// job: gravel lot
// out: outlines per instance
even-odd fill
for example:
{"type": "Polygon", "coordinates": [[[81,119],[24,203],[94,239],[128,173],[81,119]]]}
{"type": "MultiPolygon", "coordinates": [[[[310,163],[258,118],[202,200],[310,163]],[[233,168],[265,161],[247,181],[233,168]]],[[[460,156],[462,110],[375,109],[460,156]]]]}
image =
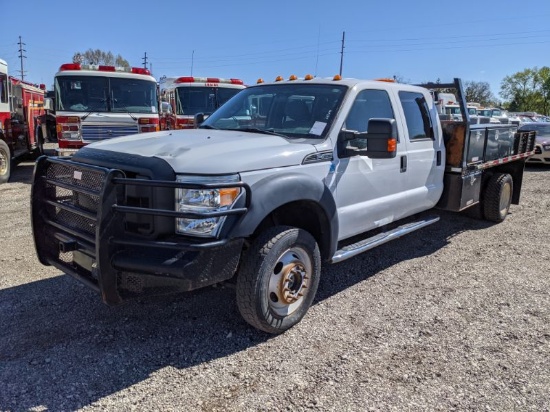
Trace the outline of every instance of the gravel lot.
{"type": "Polygon", "coordinates": [[[274,337],[256,331],[239,318],[232,287],[220,286],[168,298],[138,301],[114,308],[105,306],[95,293],[52,267],[44,267],[36,260],[29,221],[29,198],[33,163],[22,163],[13,171],[11,182],[0,187],[2,243],[0,261],[0,411],[54,410],[265,411],[281,410],[364,411],[445,410],[550,411],[550,279],[548,275],[550,214],[550,168],[527,167],[522,199],[502,224],[494,225],[455,214],[441,213],[441,222],[339,264],[324,267],[317,300],[303,321],[283,335],[274,337]]]}

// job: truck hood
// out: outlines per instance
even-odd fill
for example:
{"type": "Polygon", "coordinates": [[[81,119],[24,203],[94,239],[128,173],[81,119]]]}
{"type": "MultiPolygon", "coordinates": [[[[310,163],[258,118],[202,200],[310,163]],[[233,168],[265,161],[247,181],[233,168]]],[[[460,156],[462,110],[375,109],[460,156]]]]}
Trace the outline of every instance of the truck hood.
{"type": "Polygon", "coordinates": [[[147,133],[115,138],[91,144],[80,150],[85,151],[87,147],[114,152],[143,156],[160,158],[169,163],[176,173],[203,174],[227,174],[264,169],[290,166],[300,164],[306,155],[316,152],[315,146],[303,140],[290,140],[277,136],[255,133],[221,130],[191,129],[193,130],[166,131],[151,133],[147,133]]]}

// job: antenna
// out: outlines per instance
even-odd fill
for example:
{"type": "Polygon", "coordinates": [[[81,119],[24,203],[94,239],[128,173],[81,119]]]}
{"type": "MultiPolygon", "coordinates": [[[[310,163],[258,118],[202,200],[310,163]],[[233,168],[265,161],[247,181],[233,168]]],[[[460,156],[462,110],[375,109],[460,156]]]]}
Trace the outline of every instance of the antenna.
{"type": "Polygon", "coordinates": [[[18,41],[19,47],[19,51],[20,65],[21,69],[20,70],[20,74],[21,80],[24,80],[25,73],[24,69],[23,60],[24,59],[27,57],[23,55],[24,54],[22,53],[27,51],[22,47],[26,45],[26,44],[22,42],[22,38],[23,37],[19,36],[19,43],[18,41]]]}
{"type": "Polygon", "coordinates": [[[194,55],[194,49],[192,52],[191,67],[191,71],[190,75],[192,76],[193,75],[193,71],[194,55]]]}

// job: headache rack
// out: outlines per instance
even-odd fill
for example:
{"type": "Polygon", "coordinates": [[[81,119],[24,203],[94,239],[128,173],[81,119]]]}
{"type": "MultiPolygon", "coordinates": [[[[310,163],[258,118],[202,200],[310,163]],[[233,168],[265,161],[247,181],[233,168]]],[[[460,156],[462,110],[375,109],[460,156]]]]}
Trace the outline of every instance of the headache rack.
{"type": "Polygon", "coordinates": [[[159,249],[177,251],[197,251],[224,246],[230,240],[217,238],[199,240],[175,235],[175,218],[239,217],[248,210],[250,203],[250,187],[243,182],[202,184],[150,179],[137,176],[127,177],[133,173],[112,168],[95,166],[61,158],[43,156],[36,161],[31,196],[32,225],[35,245],[38,257],[42,264],[54,266],[100,292],[107,303],[117,303],[121,300],[117,293],[118,272],[113,266],[113,256],[125,249],[144,250],[159,249]],[[245,196],[237,203],[243,207],[214,212],[175,212],[175,188],[195,189],[222,188],[225,187],[241,187],[245,196]]]}

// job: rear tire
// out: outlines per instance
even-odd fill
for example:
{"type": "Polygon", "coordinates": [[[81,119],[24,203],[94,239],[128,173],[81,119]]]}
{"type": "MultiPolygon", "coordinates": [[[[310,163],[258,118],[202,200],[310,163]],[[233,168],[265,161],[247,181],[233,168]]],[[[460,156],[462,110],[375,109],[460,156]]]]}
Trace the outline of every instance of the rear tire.
{"type": "Polygon", "coordinates": [[[256,328],[266,332],[276,334],[281,333],[300,322],[313,302],[319,282],[321,266],[320,250],[314,238],[305,230],[289,227],[279,226],[268,229],[264,232],[254,241],[244,257],[242,266],[238,274],[236,291],[238,308],[242,316],[248,323],[256,328]]]}
{"type": "Polygon", "coordinates": [[[489,180],[485,189],[485,193],[483,203],[483,212],[486,220],[498,223],[504,221],[508,213],[510,207],[513,190],[513,182],[512,178],[509,174],[499,173],[495,173],[489,180]]]}
{"type": "Polygon", "coordinates": [[[7,144],[2,140],[0,140],[0,184],[8,182],[10,177],[11,171],[11,167],[12,163],[11,154],[10,150],[7,144]]]}

